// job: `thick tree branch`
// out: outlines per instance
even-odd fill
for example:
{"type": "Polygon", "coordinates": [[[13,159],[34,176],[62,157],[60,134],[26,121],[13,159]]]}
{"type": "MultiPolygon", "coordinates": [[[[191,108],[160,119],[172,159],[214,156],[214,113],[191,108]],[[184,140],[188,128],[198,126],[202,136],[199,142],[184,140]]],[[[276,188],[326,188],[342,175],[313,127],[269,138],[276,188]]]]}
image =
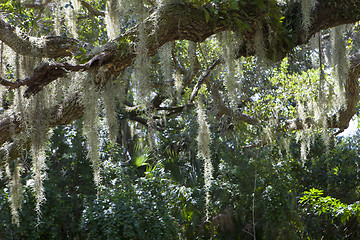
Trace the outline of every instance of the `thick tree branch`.
{"type": "MultiPolygon", "coordinates": [[[[76,93],[74,96],[61,103],[44,111],[51,112],[48,121],[49,127],[53,127],[59,125],[65,125],[71,123],[75,119],[82,117],[83,113],[83,106],[80,98],[76,93]]],[[[23,121],[21,113],[15,113],[9,112],[2,115],[2,119],[0,121],[0,145],[1,145],[10,139],[14,133],[18,133],[24,131],[23,126],[23,121]]]]}
{"type": "Polygon", "coordinates": [[[0,41],[3,42],[17,53],[23,55],[42,58],[55,58],[62,57],[71,56],[78,51],[79,47],[79,41],[71,38],[60,36],[49,36],[42,38],[36,38],[28,36],[15,27],[6,22],[0,18],[0,41]]]}

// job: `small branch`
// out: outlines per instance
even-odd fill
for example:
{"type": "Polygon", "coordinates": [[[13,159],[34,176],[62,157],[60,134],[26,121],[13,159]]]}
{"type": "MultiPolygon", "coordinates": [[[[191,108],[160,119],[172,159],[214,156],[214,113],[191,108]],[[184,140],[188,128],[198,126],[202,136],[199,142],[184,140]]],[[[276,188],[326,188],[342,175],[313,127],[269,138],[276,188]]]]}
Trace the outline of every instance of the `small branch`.
{"type": "Polygon", "coordinates": [[[187,105],[175,108],[165,116],[167,117],[171,117],[173,115],[178,114],[185,110],[186,109],[190,109],[194,107],[194,104],[189,104],[187,105]]]}
{"type": "Polygon", "coordinates": [[[178,107],[160,107],[154,108],[157,110],[163,111],[178,112],[183,110],[186,106],[182,106],[178,107]]]}
{"type": "Polygon", "coordinates": [[[88,65],[72,65],[68,63],[56,64],[51,65],[47,63],[43,63],[43,64],[36,68],[33,74],[23,80],[18,80],[14,82],[9,81],[4,79],[0,77],[0,84],[7,87],[11,89],[19,88],[21,86],[27,86],[27,89],[25,91],[24,96],[28,98],[32,95],[34,95],[40,91],[41,91],[43,87],[47,85],[53,81],[61,77],[65,77],[68,71],[78,71],[86,69],[88,65]]]}
{"type": "Polygon", "coordinates": [[[269,142],[267,141],[261,141],[259,142],[254,144],[243,146],[240,148],[245,149],[260,148],[265,146],[269,144],[269,142]]]}
{"type": "Polygon", "coordinates": [[[41,11],[45,9],[45,7],[53,0],[47,0],[43,3],[22,3],[22,5],[21,6],[25,8],[37,9],[41,11]]]}
{"type": "Polygon", "coordinates": [[[198,95],[198,91],[199,91],[201,86],[207,79],[213,69],[222,62],[220,59],[216,59],[218,60],[214,61],[212,65],[205,70],[201,76],[200,76],[198,81],[194,88],[190,97],[190,103],[192,103],[197,95],[198,95]]]}
{"type": "Polygon", "coordinates": [[[192,103],[197,95],[200,88],[205,81],[211,90],[212,95],[215,102],[222,115],[227,115],[232,117],[236,120],[242,121],[252,125],[258,124],[259,123],[257,119],[252,116],[242,113],[233,111],[233,110],[226,106],[222,99],[220,94],[216,86],[213,84],[210,86],[209,82],[207,80],[212,70],[217,66],[223,62],[220,58],[216,60],[203,72],[194,88],[190,97],[190,103],[192,103]]]}
{"type": "Polygon", "coordinates": [[[144,118],[137,116],[131,116],[129,119],[140,123],[141,124],[145,126],[148,126],[148,120],[144,118]]]}
{"type": "Polygon", "coordinates": [[[16,82],[12,82],[5,79],[1,77],[0,78],[0,84],[7,87],[10,87],[10,89],[14,89],[20,87],[21,85],[21,83],[17,81],[16,82]]]}
{"type": "Polygon", "coordinates": [[[97,16],[105,16],[105,13],[102,11],[97,10],[92,7],[89,3],[84,0],[80,0],[81,5],[89,11],[92,15],[97,16]]]}
{"type": "Polygon", "coordinates": [[[208,82],[206,82],[211,92],[211,94],[218,109],[222,115],[226,115],[231,117],[235,120],[245,122],[251,125],[255,125],[259,124],[259,120],[256,118],[247,114],[242,113],[240,112],[234,111],[230,108],[226,106],[226,105],[223,101],[218,89],[215,85],[216,84],[211,84],[208,82]]]}

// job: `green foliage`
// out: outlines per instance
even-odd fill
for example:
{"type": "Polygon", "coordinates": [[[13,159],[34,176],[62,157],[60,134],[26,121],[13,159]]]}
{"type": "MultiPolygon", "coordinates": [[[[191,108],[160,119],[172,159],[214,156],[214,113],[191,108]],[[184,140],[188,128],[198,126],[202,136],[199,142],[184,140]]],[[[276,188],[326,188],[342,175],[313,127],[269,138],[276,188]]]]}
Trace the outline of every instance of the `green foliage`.
{"type": "Polygon", "coordinates": [[[91,239],[177,239],[179,232],[179,226],[174,214],[178,214],[176,208],[179,202],[178,197],[179,191],[174,187],[162,171],[157,172],[151,177],[139,178],[132,184],[127,176],[121,173],[116,165],[111,163],[106,163],[106,173],[111,173],[115,170],[117,178],[107,183],[103,183],[99,193],[99,197],[95,200],[87,202],[83,217],[83,227],[91,239]]]}
{"type": "MultiPolygon", "coordinates": [[[[44,181],[45,192],[47,201],[42,205],[41,210],[42,214],[40,223],[37,220],[36,212],[34,212],[35,200],[34,194],[31,190],[32,181],[30,179],[31,174],[28,169],[21,174],[26,175],[22,177],[23,185],[23,206],[20,212],[20,227],[11,224],[11,217],[9,207],[5,199],[9,197],[8,189],[3,187],[4,182],[1,182],[0,203],[1,214],[0,219],[0,239],[60,239],[73,238],[84,239],[85,235],[80,226],[85,196],[88,199],[95,198],[96,191],[92,179],[92,170],[86,156],[86,149],[84,143],[84,138],[80,135],[82,127],[81,122],[76,122],[70,127],[59,127],[55,129],[51,138],[51,151],[47,151],[48,180],[44,181]]],[[[27,159],[25,166],[29,164],[31,160],[27,159]]]]}
{"type": "Polygon", "coordinates": [[[320,190],[313,188],[308,191],[304,191],[304,196],[300,198],[300,203],[307,207],[316,214],[320,215],[323,214],[330,214],[331,218],[335,218],[339,217],[344,225],[349,221],[350,217],[356,217],[360,222],[360,205],[358,201],[352,204],[347,204],[343,203],[338,199],[334,198],[330,196],[323,197],[323,190],[320,190]]]}
{"type": "Polygon", "coordinates": [[[265,21],[270,25],[272,29],[276,34],[280,34],[283,32],[283,28],[280,23],[282,22],[281,9],[276,0],[258,0],[254,1],[240,0],[188,0],[194,6],[202,9],[207,23],[215,21],[219,21],[225,25],[228,24],[233,25],[233,29],[239,30],[240,32],[247,31],[252,32],[253,30],[249,23],[246,21],[244,19],[252,15],[256,15],[257,12],[266,12],[265,21]]]}

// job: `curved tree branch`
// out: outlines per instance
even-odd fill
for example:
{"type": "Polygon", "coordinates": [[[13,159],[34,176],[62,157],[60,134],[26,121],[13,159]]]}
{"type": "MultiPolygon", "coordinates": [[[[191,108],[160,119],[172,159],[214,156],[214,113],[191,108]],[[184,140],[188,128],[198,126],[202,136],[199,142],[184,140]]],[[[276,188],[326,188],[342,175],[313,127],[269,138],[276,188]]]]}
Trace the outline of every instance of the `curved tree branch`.
{"type": "Polygon", "coordinates": [[[72,56],[78,51],[80,42],[78,40],[66,37],[60,36],[48,36],[43,38],[39,38],[31,37],[21,32],[20,30],[6,22],[0,18],[0,41],[4,42],[8,46],[16,52],[16,53],[27,56],[43,58],[56,58],[61,57],[72,56]]]}

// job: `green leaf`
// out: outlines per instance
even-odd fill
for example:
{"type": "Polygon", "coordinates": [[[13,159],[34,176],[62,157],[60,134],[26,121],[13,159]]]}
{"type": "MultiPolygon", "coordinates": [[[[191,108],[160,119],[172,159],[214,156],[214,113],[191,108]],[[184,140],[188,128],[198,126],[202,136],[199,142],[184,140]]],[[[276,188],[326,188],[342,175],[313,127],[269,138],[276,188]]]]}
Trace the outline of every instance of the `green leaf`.
{"type": "Polygon", "coordinates": [[[208,11],[204,8],[203,7],[203,11],[205,16],[206,23],[209,23],[210,19],[210,15],[208,11]]]}

